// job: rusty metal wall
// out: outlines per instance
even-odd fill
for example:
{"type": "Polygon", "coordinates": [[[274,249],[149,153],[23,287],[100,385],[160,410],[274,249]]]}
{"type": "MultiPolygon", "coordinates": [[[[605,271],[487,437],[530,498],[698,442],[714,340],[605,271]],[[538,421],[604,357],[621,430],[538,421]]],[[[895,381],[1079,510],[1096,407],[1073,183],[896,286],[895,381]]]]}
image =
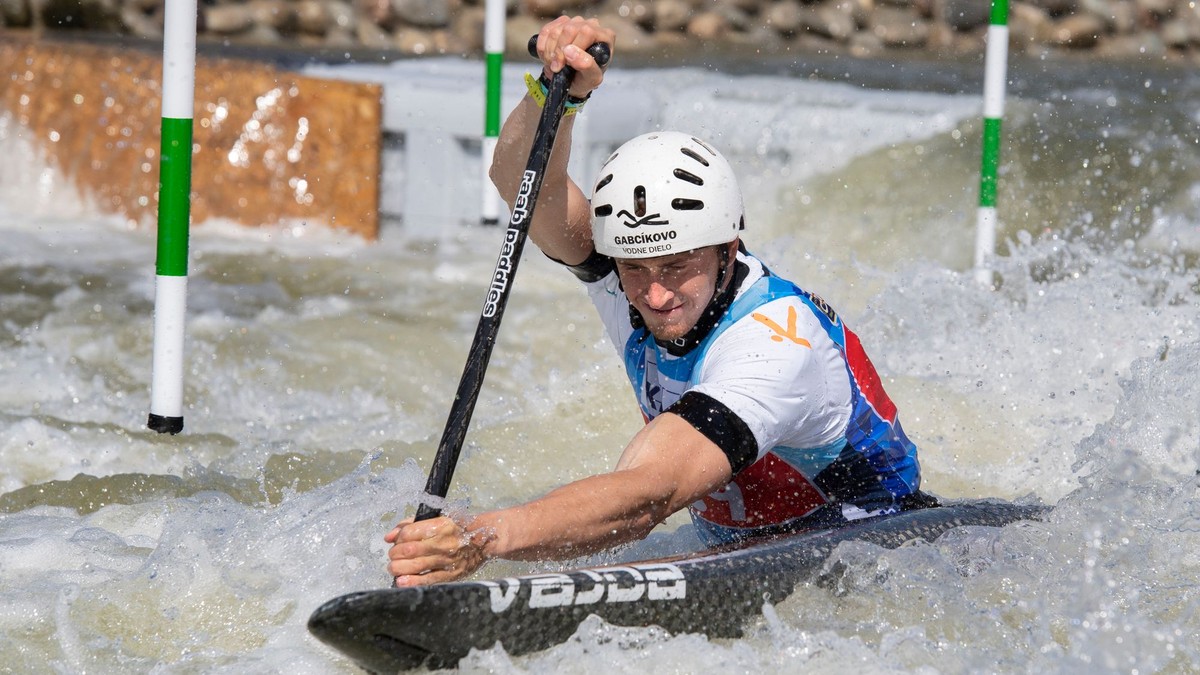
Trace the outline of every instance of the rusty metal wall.
{"type": "MultiPolygon", "coordinates": [[[[192,186],[192,221],[199,224],[210,218],[225,218],[251,227],[297,220],[347,229],[371,240],[378,235],[379,215],[381,89],[375,84],[317,79],[250,61],[197,58],[192,186]]],[[[0,114],[9,113],[50,164],[60,170],[82,196],[108,212],[124,215],[139,226],[153,227],[156,221],[161,109],[161,55],[128,48],[21,38],[8,34],[0,44],[0,114]]]]}

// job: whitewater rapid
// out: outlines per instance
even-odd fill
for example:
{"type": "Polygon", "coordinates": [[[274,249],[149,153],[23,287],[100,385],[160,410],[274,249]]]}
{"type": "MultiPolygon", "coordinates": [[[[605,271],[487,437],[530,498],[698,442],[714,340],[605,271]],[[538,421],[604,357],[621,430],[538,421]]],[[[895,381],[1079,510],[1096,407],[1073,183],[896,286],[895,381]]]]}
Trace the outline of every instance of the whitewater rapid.
{"type": "MultiPolygon", "coordinates": [[[[999,497],[1055,505],[1046,522],[959,531],[936,542],[887,551],[857,543],[839,548],[816,581],[774,607],[739,640],[719,640],[586,623],[570,643],[518,659],[496,649],[474,654],[461,665],[467,672],[971,672],[1187,672],[1200,668],[1197,604],[1200,460],[1197,232],[1200,228],[1199,84],[1194,74],[1155,70],[1097,79],[1089,69],[1046,76],[1046,63],[1016,71],[1002,159],[1000,208],[1003,227],[994,288],[979,285],[969,273],[979,140],[978,94],[932,64],[915,64],[899,82],[823,82],[782,74],[660,69],[617,73],[645,87],[673,77],[679,86],[663,113],[673,127],[694,121],[735,158],[751,199],[747,244],[777,270],[830,300],[862,338],[921,453],[926,489],[942,497],[999,497]],[[832,99],[854,114],[843,141],[789,110],[832,99]],[[765,124],[744,122],[756,98],[723,94],[776,90],[765,124]],[[901,135],[898,114],[935,120],[901,135]]],[[[303,625],[313,608],[336,594],[387,585],[382,535],[416,503],[454,392],[499,245],[500,230],[456,226],[429,239],[409,224],[391,226],[372,244],[307,223],[254,231],[209,222],[193,227],[183,434],[164,437],[146,430],[152,337],[154,235],[97,210],[48,166],[9,118],[0,127],[0,231],[0,662],[19,672],[354,672],[347,662],[309,637],[303,625]]],[[[530,248],[522,265],[450,497],[450,509],[484,509],[529,499],[566,481],[609,468],[641,421],[617,361],[574,278],[530,248]]],[[[644,542],[600,559],[629,559],[696,546],[689,524],[677,516],[644,542]]],[[[533,567],[494,562],[481,573],[492,576],[533,567]]]]}

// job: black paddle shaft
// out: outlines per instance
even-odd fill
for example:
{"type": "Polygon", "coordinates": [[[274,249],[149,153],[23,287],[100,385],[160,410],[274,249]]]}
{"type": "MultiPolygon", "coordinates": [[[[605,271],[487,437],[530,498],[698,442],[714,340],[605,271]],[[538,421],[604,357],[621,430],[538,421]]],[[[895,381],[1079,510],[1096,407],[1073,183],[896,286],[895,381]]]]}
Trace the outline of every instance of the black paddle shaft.
{"type": "MultiPolygon", "coordinates": [[[[485,373],[505,309],[554,142],[564,111],[564,102],[575,70],[565,65],[551,80],[508,227],[490,284],[470,351],[425,488],[426,494],[444,498],[448,491],[474,408],[481,390],[485,373]]],[[[587,50],[601,67],[606,64],[610,55],[609,45],[598,42],[587,50]]],[[[440,510],[422,502],[415,518],[418,522],[440,515],[440,510]]],[[[536,35],[529,41],[530,53],[536,57],[536,35]]]]}

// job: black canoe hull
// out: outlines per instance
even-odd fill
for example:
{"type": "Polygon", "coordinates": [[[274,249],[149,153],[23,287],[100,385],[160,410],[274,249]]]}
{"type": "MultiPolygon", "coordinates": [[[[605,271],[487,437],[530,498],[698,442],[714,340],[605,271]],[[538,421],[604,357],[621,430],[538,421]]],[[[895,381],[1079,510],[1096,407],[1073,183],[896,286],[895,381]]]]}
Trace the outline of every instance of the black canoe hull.
{"type": "Polygon", "coordinates": [[[493,580],[458,582],[418,588],[370,590],[339,596],[316,609],[307,625],[313,635],[371,672],[394,672],[421,667],[451,667],[473,648],[489,648],[499,643],[513,656],[543,649],[566,641],[591,613],[616,626],[659,626],[672,633],[700,632],[711,637],[739,637],[750,619],[760,614],[763,603],[783,601],[799,584],[809,580],[839,543],[855,539],[892,549],[917,538],[931,541],[952,528],[968,525],[999,526],[1040,517],[1047,508],[987,500],[963,502],[862,521],[840,529],[799,533],[729,550],[703,552],[659,560],[493,580]]]}

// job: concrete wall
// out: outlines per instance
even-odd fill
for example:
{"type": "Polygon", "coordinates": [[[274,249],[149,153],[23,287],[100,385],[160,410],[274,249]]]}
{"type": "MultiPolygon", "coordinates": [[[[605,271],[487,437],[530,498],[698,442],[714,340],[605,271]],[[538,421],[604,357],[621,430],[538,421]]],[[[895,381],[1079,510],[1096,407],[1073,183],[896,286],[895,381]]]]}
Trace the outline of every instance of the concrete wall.
{"type": "MultiPolygon", "coordinates": [[[[321,78],[374,83],[382,87],[383,110],[381,124],[384,139],[380,210],[385,227],[400,224],[413,236],[435,239],[458,226],[480,224],[484,191],[495,191],[487,178],[481,144],[486,100],[484,65],[477,61],[447,58],[401,60],[386,64],[312,65],[303,72],[321,78]]],[[[605,82],[603,96],[596,96],[574,123],[569,173],[581,185],[590,190],[595,173],[613,150],[627,139],[658,127],[663,103],[654,93],[638,91],[621,73],[611,73],[605,82]]],[[[501,81],[501,116],[504,120],[526,93],[523,77],[527,71],[537,71],[536,63],[527,58],[504,65],[501,81]]],[[[500,222],[507,223],[507,207],[501,205],[500,222]]]]}

